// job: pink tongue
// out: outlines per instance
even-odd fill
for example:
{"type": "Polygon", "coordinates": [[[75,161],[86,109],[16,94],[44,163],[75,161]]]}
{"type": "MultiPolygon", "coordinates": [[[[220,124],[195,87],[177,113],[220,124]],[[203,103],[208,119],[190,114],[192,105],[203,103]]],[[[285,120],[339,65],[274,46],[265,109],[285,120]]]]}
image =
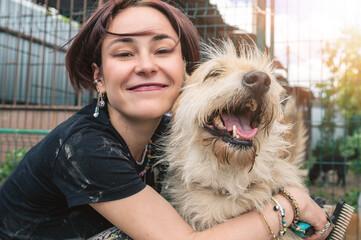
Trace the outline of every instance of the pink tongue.
{"type": "Polygon", "coordinates": [[[223,112],[222,116],[221,116],[224,122],[228,132],[233,132],[233,126],[237,127],[236,128],[236,132],[241,139],[247,139],[247,140],[251,139],[257,134],[258,130],[258,128],[254,128],[252,129],[250,125],[251,112],[239,116],[229,115],[223,112]]]}

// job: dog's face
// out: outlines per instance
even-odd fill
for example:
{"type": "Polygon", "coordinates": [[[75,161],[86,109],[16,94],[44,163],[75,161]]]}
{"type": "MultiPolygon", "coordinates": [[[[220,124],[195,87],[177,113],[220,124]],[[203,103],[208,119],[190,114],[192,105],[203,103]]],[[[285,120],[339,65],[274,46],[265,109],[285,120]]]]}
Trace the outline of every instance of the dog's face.
{"type": "Polygon", "coordinates": [[[173,110],[175,117],[180,118],[184,128],[192,129],[194,138],[188,140],[212,146],[212,150],[220,162],[230,164],[233,158],[242,159],[252,164],[258,149],[263,140],[270,132],[274,121],[281,117],[280,102],[280,96],[284,89],[276,82],[271,63],[266,56],[251,47],[242,47],[239,55],[231,42],[224,42],[223,47],[208,49],[207,60],[188,79],[181,95],[173,110]]]}

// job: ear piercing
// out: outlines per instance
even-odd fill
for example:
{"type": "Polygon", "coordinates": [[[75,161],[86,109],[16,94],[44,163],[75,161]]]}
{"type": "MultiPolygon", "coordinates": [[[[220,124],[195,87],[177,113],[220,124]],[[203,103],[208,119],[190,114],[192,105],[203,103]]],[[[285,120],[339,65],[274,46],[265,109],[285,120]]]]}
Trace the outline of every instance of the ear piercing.
{"type": "MultiPolygon", "coordinates": [[[[99,88],[97,88],[97,104],[95,108],[95,111],[93,115],[96,119],[99,115],[99,109],[104,107],[105,106],[105,102],[103,98],[103,94],[101,92],[99,88]]],[[[101,81],[99,80],[101,79],[96,79],[92,82],[95,84],[101,81]]]]}

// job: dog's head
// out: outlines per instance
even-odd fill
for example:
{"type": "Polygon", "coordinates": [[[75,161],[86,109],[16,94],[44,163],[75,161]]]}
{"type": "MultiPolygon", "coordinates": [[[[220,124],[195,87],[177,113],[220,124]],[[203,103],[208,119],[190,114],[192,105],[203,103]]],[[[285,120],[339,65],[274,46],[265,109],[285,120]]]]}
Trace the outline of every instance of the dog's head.
{"type": "Polygon", "coordinates": [[[242,46],[237,50],[231,41],[224,41],[220,48],[214,45],[206,47],[206,61],[189,77],[181,94],[173,109],[174,118],[177,124],[181,124],[183,129],[190,132],[189,140],[195,143],[208,144],[221,163],[231,162],[233,157],[239,159],[241,154],[243,159],[247,158],[253,163],[257,150],[263,139],[270,133],[273,123],[281,118],[280,97],[284,90],[275,78],[271,62],[268,57],[252,46],[242,46]]]}

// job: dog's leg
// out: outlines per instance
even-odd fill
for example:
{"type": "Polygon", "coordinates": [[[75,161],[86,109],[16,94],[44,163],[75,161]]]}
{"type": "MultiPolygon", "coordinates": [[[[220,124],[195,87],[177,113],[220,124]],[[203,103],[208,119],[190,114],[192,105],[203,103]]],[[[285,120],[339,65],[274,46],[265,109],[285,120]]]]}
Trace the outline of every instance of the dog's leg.
{"type": "Polygon", "coordinates": [[[329,187],[329,171],[325,171],[324,174],[323,179],[324,185],[325,187],[329,187]]]}
{"type": "Polygon", "coordinates": [[[345,178],[346,176],[347,166],[345,165],[341,166],[340,165],[337,169],[337,173],[338,177],[337,184],[338,186],[339,184],[343,187],[345,187],[345,178]]]}

